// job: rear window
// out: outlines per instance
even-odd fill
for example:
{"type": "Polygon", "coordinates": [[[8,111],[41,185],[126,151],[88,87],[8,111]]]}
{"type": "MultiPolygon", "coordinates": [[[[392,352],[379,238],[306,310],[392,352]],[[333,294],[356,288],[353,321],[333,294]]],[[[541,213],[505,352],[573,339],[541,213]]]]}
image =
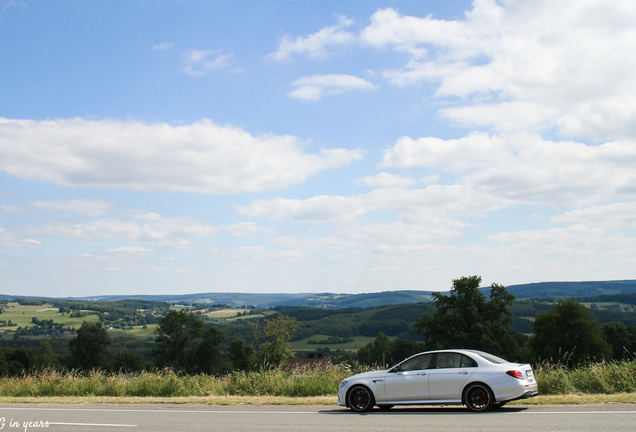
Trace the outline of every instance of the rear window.
{"type": "Polygon", "coordinates": [[[471,351],[478,355],[490,362],[496,364],[500,364],[509,363],[508,361],[499,357],[495,356],[494,355],[479,351],[471,351]]]}

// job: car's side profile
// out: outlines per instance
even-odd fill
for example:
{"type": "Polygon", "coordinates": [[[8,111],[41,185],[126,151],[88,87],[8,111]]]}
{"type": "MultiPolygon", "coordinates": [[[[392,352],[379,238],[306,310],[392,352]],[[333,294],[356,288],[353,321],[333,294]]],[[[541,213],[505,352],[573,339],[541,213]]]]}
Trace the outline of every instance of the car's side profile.
{"type": "Polygon", "coordinates": [[[357,412],[369,411],[376,405],[382,409],[388,409],[396,405],[417,405],[422,404],[465,405],[472,411],[478,412],[500,407],[512,400],[537,396],[538,388],[530,365],[513,363],[481,351],[459,349],[433,351],[417,354],[401,362],[390,369],[358,374],[347,378],[341,382],[338,394],[338,405],[348,407],[357,412]]]}

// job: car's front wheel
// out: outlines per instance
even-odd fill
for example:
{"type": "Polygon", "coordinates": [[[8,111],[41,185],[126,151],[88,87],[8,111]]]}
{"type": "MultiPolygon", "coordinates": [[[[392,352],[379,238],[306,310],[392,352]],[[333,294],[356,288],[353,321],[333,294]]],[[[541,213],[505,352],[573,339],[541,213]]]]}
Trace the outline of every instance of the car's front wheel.
{"type": "Polygon", "coordinates": [[[352,388],[348,393],[348,404],[351,409],[357,412],[364,412],[372,410],[375,404],[375,400],[373,395],[371,391],[366,387],[362,385],[357,385],[352,388]]]}
{"type": "Polygon", "coordinates": [[[469,410],[476,412],[482,412],[492,410],[494,403],[494,396],[490,388],[482,384],[472,384],[465,391],[464,401],[469,410]]]}

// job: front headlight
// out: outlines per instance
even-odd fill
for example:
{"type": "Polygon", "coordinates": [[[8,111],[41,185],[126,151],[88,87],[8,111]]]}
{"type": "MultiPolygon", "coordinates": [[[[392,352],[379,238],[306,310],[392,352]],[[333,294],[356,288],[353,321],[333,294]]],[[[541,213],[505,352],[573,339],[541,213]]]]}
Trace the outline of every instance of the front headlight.
{"type": "Polygon", "coordinates": [[[347,380],[342,380],[340,383],[339,388],[340,388],[344,387],[347,383],[347,380]]]}

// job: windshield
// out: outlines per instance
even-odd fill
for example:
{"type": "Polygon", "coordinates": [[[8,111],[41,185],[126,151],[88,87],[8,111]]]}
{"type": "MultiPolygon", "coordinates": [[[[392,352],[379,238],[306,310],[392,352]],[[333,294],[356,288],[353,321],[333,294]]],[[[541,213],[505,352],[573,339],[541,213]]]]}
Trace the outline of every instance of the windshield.
{"type": "Polygon", "coordinates": [[[499,357],[484,352],[478,351],[470,351],[480,356],[490,362],[496,364],[500,364],[509,363],[508,361],[499,357]]]}

